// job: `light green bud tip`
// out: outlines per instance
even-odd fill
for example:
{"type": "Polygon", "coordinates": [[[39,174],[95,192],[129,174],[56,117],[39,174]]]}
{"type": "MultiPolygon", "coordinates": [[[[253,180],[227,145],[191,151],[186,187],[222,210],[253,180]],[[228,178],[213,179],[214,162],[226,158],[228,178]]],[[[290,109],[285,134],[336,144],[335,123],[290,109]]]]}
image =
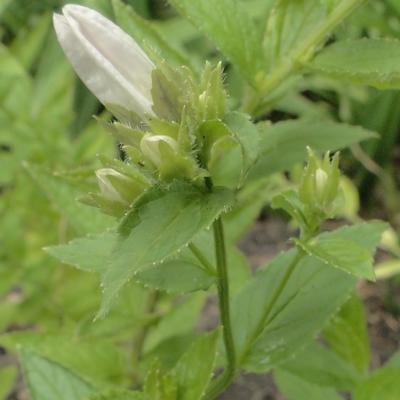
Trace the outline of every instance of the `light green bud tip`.
{"type": "Polygon", "coordinates": [[[164,135],[156,135],[146,134],[142,139],[140,144],[140,148],[144,156],[158,169],[161,167],[162,159],[162,147],[164,143],[169,148],[174,152],[178,152],[178,143],[172,138],[168,136],[164,135]]]}
{"type": "Polygon", "coordinates": [[[327,211],[337,197],[340,177],[339,162],[339,153],[337,153],[331,158],[329,152],[325,153],[323,160],[319,159],[310,148],[307,148],[308,152],[308,162],[303,174],[299,190],[299,195],[302,202],[312,208],[318,208],[327,211]]]}
{"type": "Polygon", "coordinates": [[[106,167],[108,168],[102,168],[96,171],[96,176],[99,189],[99,193],[91,193],[88,198],[84,199],[85,203],[101,208],[105,212],[112,215],[118,216],[122,215],[124,211],[150,184],[138,176],[137,177],[131,176],[112,168],[106,167]]]}

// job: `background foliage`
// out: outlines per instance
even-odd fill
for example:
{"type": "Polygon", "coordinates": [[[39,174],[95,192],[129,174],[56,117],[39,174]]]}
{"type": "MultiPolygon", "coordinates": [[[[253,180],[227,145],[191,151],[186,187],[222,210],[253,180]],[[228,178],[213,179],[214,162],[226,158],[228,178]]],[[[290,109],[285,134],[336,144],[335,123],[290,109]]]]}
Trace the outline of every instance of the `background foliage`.
{"type": "MultiPolygon", "coordinates": [[[[272,372],[278,388],[289,400],[340,399],[340,393],[351,392],[355,400],[394,399],[400,392],[398,377],[400,365],[397,353],[379,370],[370,371],[370,354],[364,306],[353,289],[354,280],[335,267],[322,274],[318,272],[324,264],[357,269],[358,275],[373,268],[370,254],[379,244],[386,254],[375,269],[378,278],[390,278],[398,286],[399,256],[397,229],[399,225],[398,158],[400,59],[400,8],[396,0],[367,2],[344,21],[334,18],[346,0],[269,1],[265,0],[173,0],[169,3],[146,0],[89,0],[79,2],[102,12],[131,34],[144,48],[154,49],[172,65],[187,65],[199,73],[205,61],[222,61],[231,105],[251,114],[263,133],[260,144],[262,159],[253,167],[235,209],[225,216],[231,272],[235,342],[239,350],[241,369],[254,372],[272,372]],[[262,211],[269,213],[273,195],[298,183],[298,169],[306,158],[306,145],[319,152],[344,148],[342,164],[350,179],[342,179],[345,201],[340,213],[341,222],[357,222],[338,239],[352,239],[356,230],[360,258],[346,266],[347,254],[321,254],[321,237],[313,249],[303,244],[308,268],[297,270],[293,285],[280,292],[269,286],[283,277],[294,251],[279,255],[252,275],[248,263],[236,245],[262,211]],[[381,243],[379,235],[387,228],[379,223],[361,224],[361,216],[385,218],[392,226],[381,243]],[[303,315],[301,324],[294,316],[303,315]]],[[[120,153],[115,141],[91,116],[111,117],[75,76],[56,41],[50,15],[64,4],[60,1],[1,0],[0,5],[0,210],[1,216],[0,247],[0,345],[13,357],[0,364],[0,399],[20,393],[22,373],[33,400],[62,399],[200,399],[211,377],[212,367],[222,365],[223,353],[215,360],[215,350],[221,346],[216,333],[202,333],[196,328],[215,277],[199,268],[199,262],[181,248],[197,232],[194,242],[214,264],[209,232],[205,229],[227,203],[223,193],[210,200],[203,210],[195,199],[176,192],[166,195],[190,216],[199,213],[199,222],[187,238],[182,234],[164,254],[163,259],[181,249],[184,254],[167,264],[144,271],[122,288],[115,305],[102,303],[110,312],[106,318],[93,321],[102,302],[98,276],[87,271],[100,272],[105,285],[113,279],[97,269],[113,238],[106,230],[113,225],[112,219],[75,200],[94,187],[93,171],[100,166],[98,153],[117,158],[120,153]],[[144,382],[144,393],[127,392],[144,382]],[[64,245],[73,239],[74,247],[64,245]]],[[[149,216],[173,218],[174,214],[161,214],[154,203],[149,216]]],[[[142,256],[147,264],[153,261],[148,252],[142,256]]]]}

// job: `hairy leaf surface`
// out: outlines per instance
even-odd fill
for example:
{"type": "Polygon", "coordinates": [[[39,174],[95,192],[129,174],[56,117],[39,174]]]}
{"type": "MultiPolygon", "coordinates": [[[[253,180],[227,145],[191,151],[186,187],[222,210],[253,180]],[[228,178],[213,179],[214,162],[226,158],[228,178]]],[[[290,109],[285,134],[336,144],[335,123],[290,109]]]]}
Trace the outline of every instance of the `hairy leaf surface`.
{"type": "MultiPolygon", "coordinates": [[[[236,297],[233,306],[233,316],[234,336],[240,365],[247,370],[260,372],[265,371],[280,363],[309,343],[313,338],[326,324],[329,319],[346,300],[355,282],[354,278],[340,270],[331,268],[317,258],[309,256],[303,256],[293,269],[293,265],[299,255],[295,249],[280,255],[267,266],[259,270],[236,297]]],[[[379,242],[382,230],[382,223],[367,223],[341,229],[341,235],[352,238],[352,240],[372,253],[379,242]]]]}
{"type": "Polygon", "coordinates": [[[122,237],[108,261],[107,268],[102,276],[103,296],[103,302],[100,316],[105,314],[115,296],[125,283],[129,281],[135,273],[145,268],[162,261],[187,245],[195,235],[205,228],[209,227],[217,216],[232,204],[232,192],[221,189],[209,194],[193,188],[190,190],[186,187],[181,190],[163,193],[157,198],[136,207],[127,217],[123,224],[122,237]]]}
{"type": "Polygon", "coordinates": [[[218,331],[217,331],[200,336],[178,362],[172,372],[178,384],[178,399],[187,400],[197,400],[201,399],[211,378],[216,355],[216,349],[218,337],[218,331]]]}
{"type": "Polygon", "coordinates": [[[400,41],[395,39],[354,39],[337,42],[329,46],[319,53],[311,63],[307,64],[312,70],[332,77],[375,87],[379,89],[395,89],[400,87],[400,41]]]}
{"type": "Polygon", "coordinates": [[[285,362],[278,367],[310,383],[325,387],[331,387],[339,390],[347,390],[351,389],[361,381],[362,377],[352,365],[344,360],[331,350],[317,343],[313,343],[295,356],[296,357],[285,362]]]}
{"type": "Polygon", "coordinates": [[[340,311],[334,318],[329,325],[324,331],[324,337],[331,347],[338,355],[351,364],[361,373],[365,373],[368,369],[370,358],[370,349],[368,337],[366,317],[363,302],[354,294],[342,307],[340,311]]]}
{"type": "Polygon", "coordinates": [[[195,1],[189,0],[170,0],[171,4],[203,33],[213,40],[222,53],[231,61],[251,84],[255,84],[255,80],[263,69],[263,53],[261,43],[261,38],[257,31],[254,27],[254,23],[246,11],[245,7],[237,0],[199,0],[195,1]]]}
{"type": "Polygon", "coordinates": [[[296,240],[297,243],[309,254],[332,266],[359,277],[375,280],[375,275],[373,267],[373,255],[367,243],[373,238],[377,244],[388,225],[382,222],[375,222],[368,224],[361,224],[343,227],[332,232],[326,232],[320,235],[308,243],[296,240]],[[359,233],[353,236],[354,231],[359,233]]]}
{"type": "Polygon", "coordinates": [[[58,364],[29,351],[22,351],[20,357],[21,364],[24,372],[24,376],[30,392],[32,400],[83,400],[96,390],[88,383],[67,369],[58,364]]]}
{"type": "Polygon", "coordinates": [[[283,370],[278,369],[278,370],[274,372],[274,378],[281,393],[285,395],[288,400],[342,400],[342,397],[338,395],[334,389],[319,386],[306,381],[295,375],[283,370]]]}

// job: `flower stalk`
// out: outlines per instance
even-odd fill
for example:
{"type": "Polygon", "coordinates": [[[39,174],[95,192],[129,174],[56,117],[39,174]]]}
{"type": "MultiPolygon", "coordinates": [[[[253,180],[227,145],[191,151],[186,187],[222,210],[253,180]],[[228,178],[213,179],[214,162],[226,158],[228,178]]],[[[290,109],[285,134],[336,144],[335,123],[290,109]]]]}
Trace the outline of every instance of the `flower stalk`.
{"type": "Polygon", "coordinates": [[[230,312],[230,306],[229,285],[224,232],[222,218],[220,217],[214,222],[213,227],[215,246],[215,250],[217,265],[217,283],[220,317],[226,354],[227,364],[225,369],[221,376],[215,380],[206,394],[205,399],[209,400],[214,399],[225,390],[225,389],[234,379],[236,372],[236,352],[234,343],[230,312]]]}

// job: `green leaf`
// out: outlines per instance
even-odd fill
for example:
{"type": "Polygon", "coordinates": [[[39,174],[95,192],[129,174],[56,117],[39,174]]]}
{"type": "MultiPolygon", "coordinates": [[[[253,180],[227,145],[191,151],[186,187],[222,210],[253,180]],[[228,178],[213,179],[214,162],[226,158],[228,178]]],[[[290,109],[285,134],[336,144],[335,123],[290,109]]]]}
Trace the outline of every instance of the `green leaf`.
{"type": "Polygon", "coordinates": [[[400,369],[400,351],[398,351],[386,362],[385,367],[395,368],[400,369]]]}
{"type": "Polygon", "coordinates": [[[240,191],[237,196],[235,207],[224,216],[224,224],[226,233],[227,241],[235,243],[248,231],[260,213],[263,207],[268,201],[273,191],[273,184],[271,185],[264,180],[257,180],[246,184],[240,191]]]}
{"type": "Polygon", "coordinates": [[[203,308],[206,295],[200,292],[191,295],[175,303],[168,312],[164,314],[163,318],[159,320],[157,324],[152,326],[152,330],[147,335],[144,347],[144,354],[152,354],[152,358],[158,354],[151,353],[159,346],[174,337],[180,337],[185,334],[192,333],[195,325],[198,322],[202,308],[203,308]]]}
{"type": "Polygon", "coordinates": [[[144,391],[146,395],[149,399],[156,400],[177,400],[177,384],[175,379],[171,374],[167,374],[162,371],[161,366],[159,362],[155,362],[151,368],[148,372],[144,384],[144,391]]]}
{"type": "Polygon", "coordinates": [[[243,168],[246,174],[248,169],[254,164],[258,156],[259,150],[260,134],[255,125],[250,121],[249,117],[245,114],[240,113],[236,112],[232,112],[227,115],[224,120],[227,125],[241,144],[242,148],[244,164],[243,168]]]}
{"type": "Polygon", "coordinates": [[[279,0],[270,15],[264,40],[264,44],[270,70],[278,68],[280,64],[293,63],[292,58],[298,54],[299,50],[309,39],[324,20],[327,14],[325,7],[321,6],[318,1],[312,0],[279,0]]]}
{"type": "MultiPolygon", "coordinates": [[[[349,231],[354,233],[358,226],[366,224],[360,224],[353,226],[346,226],[331,232],[327,232],[322,234],[308,242],[296,240],[297,244],[310,255],[319,259],[323,262],[353,275],[371,280],[375,280],[373,264],[373,255],[367,245],[361,240],[366,234],[356,236],[356,241],[349,235],[349,231]]],[[[387,224],[378,222],[368,224],[368,234],[375,238],[375,245],[379,244],[381,236],[387,227],[387,224]]]]}
{"type": "Polygon", "coordinates": [[[307,221],[305,216],[303,212],[304,206],[300,200],[297,192],[293,190],[291,190],[281,193],[280,193],[272,198],[271,205],[272,209],[281,209],[287,212],[292,218],[295,221],[303,228],[307,229],[307,221]]]}
{"type": "Polygon", "coordinates": [[[290,266],[298,256],[295,250],[281,254],[265,268],[260,269],[233,301],[233,323],[234,337],[240,365],[247,371],[264,372],[291,356],[311,341],[345,300],[354,284],[354,280],[348,275],[335,269],[327,269],[322,262],[314,258],[306,257],[301,260],[294,269],[290,266]],[[335,285],[330,284],[334,281],[335,285]]]}
{"type": "Polygon", "coordinates": [[[143,393],[137,392],[118,390],[110,390],[108,391],[103,393],[97,394],[91,396],[84,400],[154,400],[156,399],[151,399],[143,393]]]}
{"type": "Polygon", "coordinates": [[[400,388],[400,382],[399,378],[400,374],[400,368],[388,366],[381,369],[376,370],[372,375],[358,386],[353,393],[353,400],[396,400],[399,398],[400,388]]]}
{"type": "MultiPolygon", "coordinates": [[[[227,244],[226,248],[227,258],[227,263],[229,266],[229,273],[228,275],[231,295],[237,292],[251,276],[251,269],[247,259],[243,253],[233,244],[227,244]]],[[[193,244],[197,247],[211,266],[216,266],[215,247],[214,238],[211,231],[204,230],[193,240],[193,244]]],[[[228,233],[228,229],[224,230],[228,233]]],[[[222,219],[225,222],[225,218],[222,219]]],[[[193,259],[195,259],[192,254],[193,259]]],[[[224,225],[227,228],[225,223],[224,225]]]]}
{"type": "Polygon", "coordinates": [[[376,370],[369,377],[359,384],[357,388],[354,390],[352,399],[357,400],[397,400],[400,392],[400,383],[399,379],[400,369],[400,352],[396,352],[394,355],[383,367],[376,370]]]}
{"type": "MultiPolygon", "coordinates": [[[[142,271],[138,271],[133,277],[133,280],[144,286],[172,293],[186,293],[198,290],[207,290],[214,282],[216,278],[205,271],[191,260],[184,257],[173,259],[153,265],[142,271]]],[[[114,232],[107,232],[97,235],[88,235],[87,237],[75,239],[66,244],[46,247],[45,251],[65,264],[74,266],[85,271],[101,273],[105,272],[107,266],[107,262],[118,242],[118,235],[114,232]]]]}
{"type": "Polygon", "coordinates": [[[29,164],[25,168],[38,184],[47,196],[54,207],[62,216],[64,216],[77,232],[83,234],[88,233],[101,232],[110,226],[112,222],[112,218],[100,213],[97,209],[86,206],[77,201],[77,197],[85,193],[83,188],[73,184],[61,177],[50,173],[40,167],[29,164]]]}
{"type": "Polygon", "coordinates": [[[0,399],[7,399],[15,383],[17,376],[17,371],[16,367],[12,366],[8,367],[5,367],[0,369],[0,399]]]}
{"type": "Polygon", "coordinates": [[[222,53],[235,65],[242,74],[251,84],[256,85],[257,78],[262,74],[264,68],[263,57],[263,52],[261,44],[261,38],[257,31],[254,27],[254,23],[246,11],[245,7],[237,0],[221,0],[217,1],[211,0],[170,0],[171,4],[203,33],[213,40],[222,53]]]}
{"type": "Polygon", "coordinates": [[[292,359],[288,360],[278,367],[312,384],[318,385],[322,387],[331,387],[339,390],[347,390],[351,389],[361,381],[361,376],[352,365],[348,363],[331,350],[316,343],[312,343],[299,353],[292,359]]]}
{"type": "Polygon", "coordinates": [[[76,268],[91,272],[100,272],[104,270],[107,264],[107,259],[111,254],[117,243],[118,237],[115,232],[107,232],[97,235],[89,235],[86,237],[75,239],[66,244],[51,246],[44,248],[45,251],[65,264],[75,266],[76,268]]]}
{"type": "Polygon", "coordinates": [[[218,330],[214,332],[202,335],[194,343],[178,362],[172,372],[178,384],[178,398],[182,400],[197,400],[201,399],[208,384],[211,378],[215,360],[217,347],[218,335],[218,330]]]}
{"type": "Polygon", "coordinates": [[[320,0],[320,3],[324,5],[329,10],[330,10],[338,4],[342,0],[320,0]]]}
{"type": "Polygon", "coordinates": [[[366,249],[372,253],[374,253],[376,248],[380,243],[383,232],[388,228],[388,223],[380,221],[374,221],[364,222],[352,225],[344,226],[334,231],[321,234],[319,237],[331,236],[332,238],[339,237],[345,240],[350,240],[366,249]]]}
{"type": "Polygon", "coordinates": [[[337,42],[327,47],[318,54],[307,66],[314,71],[336,78],[346,80],[354,83],[367,85],[375,87],[379,89],[393,89],[400,88],[400,41],[395,39],[366,39],[364,38],[337,42]]]}
{"type": "Polygon", "coordinates": [[[95,392],[94,388],[88,383],[67,369],[58,364],[38,355],[33,352],[27,351],[21,351],[20,360],[26,381],[32,400],[84,400],[86,397],[95,392]]]}
{"type": "Polygon", "coordinates": [[[337,394],[335,390],[328,388],[319,386],[306,381],[297,376],[285,371],[279,369],[274,372],[274,378],[281,393],[285,395],[288,400],[340,400],[343,398],[337,394]]]}
{"type": "Polygon", "coordinates": [[[124,384],[126,379],[126,368],[127,366],[124,351],[108,340],[96,338],[84,339],[71,338],[65,335],[59,334],[52,335],[28,331],[6,334],[0,336],[0,344],[10,351],[16,351],[21,348],[25,350],[34,351],[35,357],[44,358],[49,361],[66,368],[72,374],[79,375],[81,379],[91,385],[98,387],[104,386],[108,384],[124,384]]]}
{"type": "Polygon", "coordinates": [[[207,290],[215,281],[215,277],[206,272],[196,265],[191,262],[179,259],[177,259],[155,265],[148,268],[143,271],[140,271],[132,278],[137,282],[147,287],[165,291],[171,293],[186,293],[199,290],[207,290]]]}
{"type": "Polygon", "coordinates": [[[359,127],[339,123],[324,121],[317,121],[297,120],[295,121],[286,121],[275,124],[271,126],[267,125],[259,125],[262,132],[260,146],[260,154],[257,164],[250,170],[250,178],[255,179],[267,176],[273,173],[287,171],[297,163],[300,163],[307,159],[307,154],[306,147],[308,146],[317,152],[334,151],[364,140],[376,137],[375,133],[359,127]]]}
{"type": "Polygon", "coordinates": [[[177,48],[173,46],[160,35],[153,25],[151,21],[145,19],[135,12],[133,8],[119,0],[112,0],[112,4],[117,24],[128,33],[137,41],[139,45],[145,49],[151,50],[150,53],[155,50],[160,53],[163,59],[176,66],[186,65],[191,66],[192,64],[189,58],[177,48]]]}
{"type": "Polygon", "coordinates": [[[294,242],[310,255],[316,257],[326,264],[342,270],[360,278],[366,278],[372,281],[375,281],[375,276],[373,266],[373,257],[366,249],[349,240],[345,240],[337,237],[330,238],[328,235],[323,237],[317,238],[308,243],[300,240],[294,242]]]}
{"type": "Polygon", "coordinates": [[[324,331],[324,337],[332,349],[334,351],[345,360],[350,363],[361,373],[365,373],[368,369],[370,358],[370,348],[369,344],[364,306],[361,300],[354,294],[342,307],[339,312],[324,331]]]}
{"type": "Polygon", "coordinates": [[[108,310],[113,299],[125,283],[129,281],[135,273],[163,260],[185,247],[197,233],[210,226],[216,217],[230,206],[232,202],[232,192],[223,189],[217,190],[212,193],[204,193],[197,189],[185,186],[178,190],[160,193],[160,197],[136,206],[124,221],[122,226],[123,236],[108,261],[107,269],[102,276],[103,294],[103,303],[99,315],[104,315],[108,310]]]}

